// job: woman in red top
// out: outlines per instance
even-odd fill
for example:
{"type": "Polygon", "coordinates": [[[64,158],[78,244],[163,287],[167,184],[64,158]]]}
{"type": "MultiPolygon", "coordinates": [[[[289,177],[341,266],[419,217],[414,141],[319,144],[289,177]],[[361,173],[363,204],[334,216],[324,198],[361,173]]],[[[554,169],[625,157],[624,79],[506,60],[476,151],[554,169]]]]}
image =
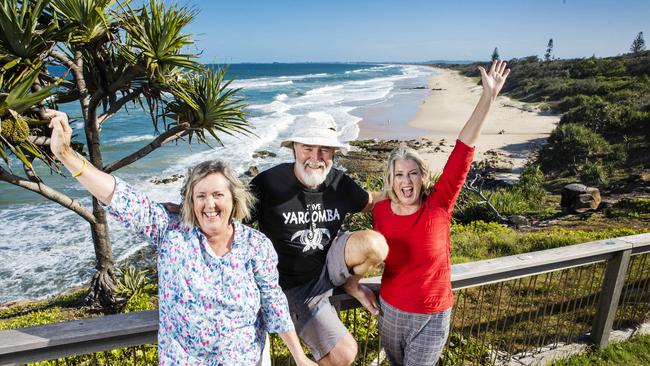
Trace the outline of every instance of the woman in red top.
{"type": "Polygon", "coordinates": [[[385,185],[390,199],[376,203],[373,211],[374,228],[385,236],[389,246],[389,252],[382,277],[380,296],[381,312],[379,323],[382,342],[391,365],[435,365],[448,336],[451,310],[454,301],[451,288],[450,241],[450,224],[454,204],[462,186],[473,157],[474,147],[487,114],[503,85],[510,71],[504,61],[494,61],[488,71],[479,66],[483,88],[483,92],[471,116],[461,131],[451,154],[439,179],[432,188],[430,181],[430,171],[416,151],[404,146],[397,147],[389,157],[385,185]]]}

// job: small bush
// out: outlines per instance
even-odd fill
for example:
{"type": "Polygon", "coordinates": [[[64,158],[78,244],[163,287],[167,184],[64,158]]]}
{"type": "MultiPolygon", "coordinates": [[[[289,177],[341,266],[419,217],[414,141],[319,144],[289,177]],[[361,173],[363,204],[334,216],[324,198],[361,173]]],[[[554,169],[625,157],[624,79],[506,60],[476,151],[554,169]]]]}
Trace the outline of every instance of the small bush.
{"type": "Polygon", "coordinates": [[[61,311],[61,308],[54,308],[41,310],[18,316],[4,320],[0,320],[0,330],[15,329],[59,322],[64,320],[64,315],[61,311]]]}
{"type": "Polygon", "coordinates": [[[576,61],[570,67],[569,71],[572,78],[578,79],[592,77],[599,75],[602,72],[595,57],[585,59],[576,61]]]}
{"type": "Polygon", "coordinates": [[[585,106],[595,104],[602,104],[607,102],[600,96],[591,96],[580,94],[574,95],[565,97],[561,100],[558,106],[561,111],[565,112],[577,107],[585,106]]]}
{"type": "Polygon", "coordinates": [[[520,176],[519,182],[516,186],[516,188],[523,193],[527,200],[537,202],[541,202],[546,195],[546,192],[543,187],[543,183],[545,182],[545,176],[538,164],[531,164],[524,167],[524,168],[520,176]]]}
{"type": "Polygon", "coordinates": [[[149,280],[147,270],[137,270],[134,266],[129,266],[119,271],[121,276],[117,278],[116,285],[116,293],[127,298],[130,298],[143,292],[147,289],[147,286],[151,285],[151,281],[149,280]]]}
{"type": "Polygon", "coordinates": [[[615,136],[620,134],[622,130],[628,127],[629,117],[629,111],[627,107],[609,103],[600,98],[593,98],[588,104],[581,104],[569,110],[560,120],[560,125],[570,123],[580,124],[599,134],[607,136],[615,136]]]}
{"type": "Polygon", "coordinates": [[[608,211],[608,216],[615,217],[626,217],[641,218],[645,219],[650,218],[650,198],[626,198],[628,199],[623,199],[613,205],[608,211]]]}
{"type": "Polygon", "coordinates": [[[607,181],[607,173],[601,162],[597,161],[588,161],[582,165],[579,175],[581,182],[587,185],[594,186],[602,186],[606,185],[607,181]]]}
{"type": "Polygon", "coordinates": [[[138,311],[153,310],[157,309],[157,303],[156,298],[149,295],[145,293],[137,293],[130,297],[126,304],[122,310],[123,313],[138,312],[138,311]]]}
{"type": "Polygon", "coordinates": [[[544,173],[559,174],[567,173],[570,175],[578,174],[589,160],[601,160],[607,157],[612,151],[612,147],[603,137],[583,126],[575,124],[564,124],[555,129],[551,134],[548,140],[548,144],[541,149],[538,159],[541,168],[544,173]]]}

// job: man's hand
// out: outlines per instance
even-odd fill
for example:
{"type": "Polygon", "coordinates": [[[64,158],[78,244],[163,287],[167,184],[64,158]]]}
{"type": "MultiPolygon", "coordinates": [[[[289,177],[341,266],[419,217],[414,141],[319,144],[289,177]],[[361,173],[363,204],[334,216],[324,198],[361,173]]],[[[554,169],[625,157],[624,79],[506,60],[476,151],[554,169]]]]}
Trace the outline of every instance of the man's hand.
{"type": "Polygon", "coordinates": [[[181,206],[177,204],[170,202],[164,202],[166,203],[162,203],[162,204],[167,211],[172,214],[177,214],[177,215],[181,213],[181,206]]]}

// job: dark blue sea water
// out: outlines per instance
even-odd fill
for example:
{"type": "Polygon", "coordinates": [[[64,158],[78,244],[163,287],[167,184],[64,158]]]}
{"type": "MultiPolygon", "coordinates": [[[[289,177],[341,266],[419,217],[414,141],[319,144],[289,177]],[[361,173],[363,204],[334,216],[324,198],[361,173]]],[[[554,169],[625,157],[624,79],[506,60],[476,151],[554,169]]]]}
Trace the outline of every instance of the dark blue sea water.
{"type": "MultiPolygon", "coordinates": [[[[230,86],[241,88],[247,104],[248,119],[257,136],[222,136],[223,147],[214,141],[209,146],[183,141],[166,145],[139,161],[115,173],[156,199],[163,201],[178,201],[180,181],[168,184],[154,184],[151,180],[185,173],[188,167],[208,159],[227,159],[240,174],[253,165],[263,170],[275,164],[292,159],[290,151],[279,146],[281,141],[290,134],[296,117],[315,111],[330,114],[336,120],[341,140],[355,140],[359,135],[359,123],[366,113],[393,108],[415,112],[417,106],[428,94],[428,90],[414,89],[426,85],[432,69],[422,66],[370,64],[237,64],[229,66],[227,77],[235,79],[230,86]],[[254,151],[267,150],[278,154],[276,158],[253,158],[254,151]]],[[[26,298],[42,298],[83,283],[89,279],[94,267],[94,253],[87,223],[72,212],[28,191],[0,181],[0,303],[26,298]]],[[[132,106],[128,112],[123,111],[104,124],[101,134],[105,164],[137,150],[154,138],[155,133],[148,113],[132,106]]],[[[121,224],[111,223],[111,235],[115,258],[123,261],[147,243],[121,229],[121,224]]],[[[49,185],[89,205],[87,195],[74,180],[53,175],[45,167],[39,167],[39,173],[49,185]]],[[[72,126],[77,139],[83,142],[83,131],[78,103],[59,106],[73,118],[72,126]]],[[[13,167],[20,173],[20,166],[13,167]]],[[[391,125],[399,126],[396,120],[391,125]]]]}

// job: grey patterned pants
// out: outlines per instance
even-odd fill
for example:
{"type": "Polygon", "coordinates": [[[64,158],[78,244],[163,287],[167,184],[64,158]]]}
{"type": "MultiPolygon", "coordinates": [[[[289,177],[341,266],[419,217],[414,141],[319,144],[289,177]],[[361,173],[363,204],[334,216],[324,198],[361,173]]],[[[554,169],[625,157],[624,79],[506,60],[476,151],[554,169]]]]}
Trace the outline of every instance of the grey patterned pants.
{"type": "Polygon", "coordinates": [[[381,341],[391,366],[432,366],[436,364],[439,358],[448,336],[451,316],[451,308],[441,312],[430,314],[421,314],[405,312],[395,308],[380,298],[381,313],[379,319],[379,329],[381,337],[381,341]]]}

